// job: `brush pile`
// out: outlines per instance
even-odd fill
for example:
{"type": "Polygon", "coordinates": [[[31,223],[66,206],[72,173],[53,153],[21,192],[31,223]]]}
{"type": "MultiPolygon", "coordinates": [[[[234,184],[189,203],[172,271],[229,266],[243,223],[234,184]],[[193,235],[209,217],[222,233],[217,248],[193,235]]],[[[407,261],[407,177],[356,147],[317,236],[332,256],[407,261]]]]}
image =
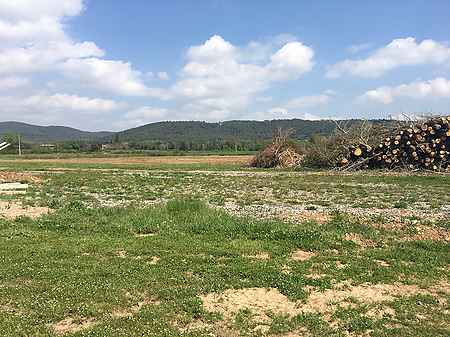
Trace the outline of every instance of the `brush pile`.
{"type": "Polygon", "coordinates": [[[397,129],[392,132],[376,145],[372,145],[365,143],[360,143],[349,147],[349,155],[345,158],[340,160],[339,164],[344,170],[374,168],[394,169],[399,168],[413,170],[421,170],[450,171],[450,116],[446,117],[436,117],[420,123],[410,123],[397,129]]]}
{"type": "Polygon", "coordinates": [[[252,167],[267,168],[273,168],[277,167],[282,168],[290,168],[299,166],[303,161],[304,156],[298,147],[289,139],[294,130],[286,130],[278,129],[273,136],[272,143],[256,154],[249,165],[252,167]]]}

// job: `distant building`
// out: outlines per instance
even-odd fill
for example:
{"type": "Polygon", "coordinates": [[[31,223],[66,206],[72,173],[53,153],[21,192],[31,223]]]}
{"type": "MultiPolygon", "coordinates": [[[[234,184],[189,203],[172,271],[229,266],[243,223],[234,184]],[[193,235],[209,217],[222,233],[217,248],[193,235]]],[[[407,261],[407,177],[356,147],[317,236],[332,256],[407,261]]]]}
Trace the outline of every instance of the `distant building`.
{"type": "Polygon", "coordinates": [[[40,146],[41,148],[54,149],[56,148],[56,145],[54,144],[40,144],[40,146]]]}
{"type": "Polygon", "coordinates": [[[128,150],[129,148],[129,143],[106,143],[108,144],[103,144],[102,143],[101,148],[103,151],[110,150],[128,150]]]}

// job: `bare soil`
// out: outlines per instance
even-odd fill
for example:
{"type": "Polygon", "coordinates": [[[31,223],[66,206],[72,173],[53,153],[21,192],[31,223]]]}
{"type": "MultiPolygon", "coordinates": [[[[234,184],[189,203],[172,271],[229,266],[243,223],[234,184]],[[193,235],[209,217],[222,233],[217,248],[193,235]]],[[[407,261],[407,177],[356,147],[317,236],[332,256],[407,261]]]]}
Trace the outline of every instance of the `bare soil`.
{"type": "Polygon", "coordinates": [[[59,335],[72,334],[89,328],[96,324],[96,322],[92,320],[88,319],[74,320],[75,319],[69,317],[63,320],[52,325],[52,327],[56,335],[59,335]]]}
{"type": "Polygon", "coordinates": [[[181,164],[210,164],[214,165],[221,164],[246,164],[251,160],[252,156],[245,155],[227,156],[212,155],[210,156],[154,156],[142,157],[138,156],[106,158],[90,158],[84,157],[84,158],[42,159],[26,159],[4,160],[0,160],[0,162],[9,163],[13,162],[18,163],[49,163],[72,164],[112,164],[116,165],[139,164],[148,165],[181,164]]]}
{"type": "Polygon", "coordinates": [[[41,207],[23,206],[18,203],[9,201],[0,201],[0,217],[4,217],[10,219],[14,219],[21,216],[31,217],[29,218],[35,219],[45,214],[52,212],[50,208],[45,207],[41,207]]]}

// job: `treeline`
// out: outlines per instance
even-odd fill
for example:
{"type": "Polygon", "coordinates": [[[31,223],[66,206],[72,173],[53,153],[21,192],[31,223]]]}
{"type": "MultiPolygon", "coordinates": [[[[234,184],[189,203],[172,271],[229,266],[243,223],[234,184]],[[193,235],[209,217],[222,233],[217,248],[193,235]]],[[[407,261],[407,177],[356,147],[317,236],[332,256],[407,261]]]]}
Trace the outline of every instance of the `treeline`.
{"type": "MultiPolygon", "coordinates": [[[[108,134],[98,133],[95,139],[74,140],[73,138],[53,140],[57,133],[73,131],[72,129],[57,127],[38,127],[41,141],[37,141],[30,132],[31,126],[27,125],[26,128],[20,128],[15,132],[22,135],[22,151],[37,153],[68,152],[130,151],[217,151],[230,152],[257,151],[263,148],[271,139],[275,131],[279,129],[289,129],[293,130],[292,138],[300,142],[331,135],[336,127],[336,122],[329,120],[312,121],[296,119],[290,120],[252,121],[232,121],[217,123],[212,123],[196,121],[183,121],[154,123],[120,132],[108,134]],[[44,142],[43,133],[48,132],[48,139],[44,142]],[[26,129],[30,133],[19,133],[26,129]]],[[[388,120],[374,120],[373,124],[387,125],[395,122],[388,120]]],[[[350,120],[345,122],[350,125],[360,122],[359,120],[350,120]]],[[[12,146],[6,153],[13,153],[17,146],[12,146]]],[[[13,130],[10,123],[5,123],[9,125],[8,132],[13,130]]],[[[71,133],[69,137],[77,137],[76,133],[71,133]]],[[[93,137],[92,132],[87,135],[93,137]]]]}
{"type": "Polygon", "coordinates": [[[178,143],[183,142],[197,144],[204,144],[209,143],[221,146],[226,142],[233,142],[254,143],[271,139],[275,130],[280,128],[285,129],[289,128],[295,130],[293,137],[300,139],[307,139],[313,134],[321,134],[325,135],[329,134],[334,130],[335,126],[334,122],[328,120],[312,121],[296,119],[289,120],[251,121],[231,121],[212,123],[197,121],[185,121],[163,122],[154,123],[123,131],[111,136],[111,141],[117,136],[122,142],[139,143],[147,143],[155,141],[159,141],[165,143],[178,143]]]}
{"type": "Polygon", "coordinates": [[[170,141],[166,142],[158,141],[142,143],[137,142],[123,143],[119,143],[118,149],[126,143],[129,149],[138,150],[158,150],[163,151],[167,150],[188,151],[256,151],[262,148],[267,141],[248,141],[226,140],[218,139],[203,142],[187,141],[170,141]]]}

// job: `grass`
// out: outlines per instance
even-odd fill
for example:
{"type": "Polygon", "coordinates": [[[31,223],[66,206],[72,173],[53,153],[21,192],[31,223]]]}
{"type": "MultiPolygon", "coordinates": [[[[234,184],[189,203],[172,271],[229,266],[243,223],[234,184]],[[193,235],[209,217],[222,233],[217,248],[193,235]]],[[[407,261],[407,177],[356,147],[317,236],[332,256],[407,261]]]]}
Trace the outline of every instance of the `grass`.
{"type": "MultiPolygon", "coordinates": [[[[67,336],[209,336],[212,330],[219,336],[283,336],[295,331],[316,336],[344,336],[348,333],[358,336],[448,336],[450,332],[450,295],[448,291],[450,256],[447,241],[430,239],[405,240],[426,225],[448,231],[448,222],[426,222],[414,217],[415,227],[390,228],[373,224],[391,221],[388,216],[359,220],[344,211],[330,211],[358,198],[370,208],[381,203],[363,190],[365,184],[381,184],[374,195],[383,199],[387,210],[405,211],[404,207],[397,207],[400,193],[405,198],[427,187],[448,191],[447,177],[423,176],[416,177],[366,176],[342,176],[260,171],[271,176],[264,179],[257,175],[228,175],[215,171],[200,173],[175,171],[167,169],[163,172],[107,171],[43,172],[44,182],[33,186],[27,194],[8,197],[30,204],[51,206],[55,212],[34,220],[23,216],[14,220],[0,219],[0,336],[56,336],[55,324],[71,318],[74,329],[66,332],[67,336]],[[241,308],[230,321],[223,314],[210,312],[203,307],[200,295],[223,292],[228,289],[273,288],[300,306],[308,303],[310,292],[327,293],[343,282],[351,282],[351,287],[400,284],[417,287],[419,291],[408,294],[394,294],[380,302],[347,299],[329,312],[305,312],[292,315],[266,311],[268,321],[260,322],[251,308],[241,308]],[[282,202],[289,207],[302,206],[311,213],[329,207],[329,220],[320,224],[314,221],[293,221],[243,212],[233,215],[222,204],[231,200],[247,207],[257,204],[275,205],[282,202]],[[298,249],[315,253],[309,260],[293,261],[290,255],[298,249]],[[347,233],[358,236],[366,246],[348,240],[347,233]],[[389,314],[375,316],[370,314],[375,309],[389,310],[389,314]],[[262,253],[269,255],[267,259],[251,258],[262,253]],[[304,200],[298,197],[303,193],[309,197],[304,200]],[[326,198],[329,206],[320,205],[326,198]],[[291,200],[297,200],[297,204],[289,206],[291,200]],[[260,187],[265,193],[255,192],[260,187]]],[[[423,208],[435,211],[449,204],[448,197],[441,194],[439,199],[429,195],[423,208]]],[[[406,210],[414,209],[414,203],[407,203],[406,210]]]]}

